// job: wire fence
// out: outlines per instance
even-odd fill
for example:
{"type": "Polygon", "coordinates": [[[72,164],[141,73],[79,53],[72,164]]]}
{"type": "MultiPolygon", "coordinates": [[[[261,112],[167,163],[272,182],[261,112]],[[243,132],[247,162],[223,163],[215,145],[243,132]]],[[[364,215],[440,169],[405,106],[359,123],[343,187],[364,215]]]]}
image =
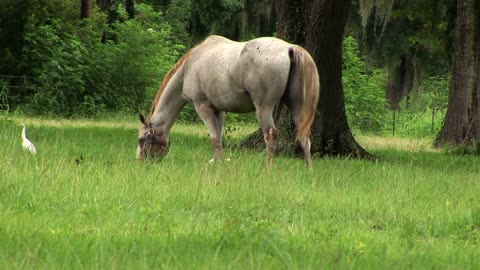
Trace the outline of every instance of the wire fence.
{"type": "Polygon", "coordinates": [[[13,105],[14,106],[22,105],[24,106],[27,104],[30,97],[34,92],[35,86],[39,78],[25,75],[20,76],[10,75],[0,75],[0,105],[2,108],[6,106],[11,109],[13,105]]]}
{"type": "MultiPolygon", "coordinates": [[[[40,83],[39,78],[25,75],[20,76],[8,75],[0,75],[0,110],[14,110],[18,108],[24,108],[29,104],[30,98],[32,98],[36,91],[35,90],[38,84],[40,83]]],[[[392,117],[390,124],[391,128],[391,133],[394,137],[397,133],[397,130],[402,130],[406,129],[407,123],[419,121],[423,114],[423,119],[430,118],[427,124],[427,129],[429,129],[431,134],[434,134],[441,125],[442,118],[445,112],[445,109],[434,109],[430,111],[425,110],[424,112],[416,112],[412,118],[412,114],[395,110],[396,111],[391,111],[392,117]]]]}

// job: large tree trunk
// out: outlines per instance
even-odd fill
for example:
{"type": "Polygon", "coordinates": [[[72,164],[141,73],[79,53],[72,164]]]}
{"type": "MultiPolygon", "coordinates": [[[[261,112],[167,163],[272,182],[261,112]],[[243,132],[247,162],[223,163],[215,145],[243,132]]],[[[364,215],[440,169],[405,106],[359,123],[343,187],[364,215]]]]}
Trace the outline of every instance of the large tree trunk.
{"type": "Polygon", "coordinates": [[[125,11],[127,12],[129,19],[133,19],[135,15],[135,11],[134,0],[125,0],[125,11]]]}
{"type": "Polygon", "coordinates": [[[457,0],[457,5],[454,35],[454,49],[452,62],[450,86],[449,103],[443,126],[436,141],[436,146],[449,145],[469,145],[478,143],[480,139],[479,90],[479,76],[480,61],[479,57],[480,43],[480,22],[479,5],[478,0],[457,0]]]}
{"type": "MultiPolygon", "coordinates": [[[[370,156],[355,140],[348,125],[345,112],[344,95],[342,81],[342,49],[343,35],[351,4],[351,0],[277,0],[276,4],[277,18],[277,34],[281,38],[303,46],[310,52],[317,65],[321,81],[320,99],[312,129],[312,153],[319,155],[345,155],[357,157],[366,157],[370,156]]],[[[284,105],[279,104],[274,114],[278,132],[278,138],[277,149],[281,152],[288,154],[296,152],[297,146],[294,142],[295,128],[289,112],[284,105]]],[[[242,142],[242,146],[264,149],[264,145],[262,130],[258,130],[242,142]]]]}
{"type": "Polygon", "coordinates": [[[80,14],[80,18],[83,19],[92,17],[91,16],[91,0],[81,0],[80,14]]]}

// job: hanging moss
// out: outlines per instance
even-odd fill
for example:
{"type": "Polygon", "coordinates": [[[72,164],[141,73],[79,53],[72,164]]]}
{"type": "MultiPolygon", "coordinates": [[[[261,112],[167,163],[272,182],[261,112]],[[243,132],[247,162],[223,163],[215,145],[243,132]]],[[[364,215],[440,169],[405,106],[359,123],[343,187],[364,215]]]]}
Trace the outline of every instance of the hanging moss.
{"type": "Polygon", "coordinates": [[[380,40],[390,19],[395,1],[396,0],[359,0],[360,7],[359,12],[361,16],[361,20],[362,26],[365,30],[370,20],[373,20],[373,26],[377,40],[380,40]],[[378,33],[377,31],[381,31],[378,33]]]}
{"type": "Polygon", "coordinates": [[[272,35],[275,29],[274,2],[273,0],[247,0],[245,4],[245,8],[240,11],[235,18],[234,23],[239,30],[237,38],[241,40],[249,39],[253,37],[266,36],[272,35]]]}

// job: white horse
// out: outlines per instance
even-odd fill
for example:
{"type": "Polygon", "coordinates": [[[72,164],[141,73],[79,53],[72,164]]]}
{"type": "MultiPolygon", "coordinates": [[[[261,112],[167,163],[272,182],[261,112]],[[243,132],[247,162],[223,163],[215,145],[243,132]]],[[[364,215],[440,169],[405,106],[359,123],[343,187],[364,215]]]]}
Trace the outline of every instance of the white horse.
{"type": "Polygon", "coordinates": [[[220,36],[211,36],[187,52],[166,75],[157,94],[147,119],[140,115],[141,126],[138,139],[137,158],[156,157],[164,155],[168,152],[169,138],[169,131],[184,105],[190,102],[208,129],[214,152],[215,159],[223,159],[222,134],[224,119],[224,112],[245,113],[255,111],[266,142],[267,161],[271,165],[275,150],[277,131],[273,118],[273,110],[278,102],[283,101],[291,111],[296,128],[296,137],[302,148],[307,165],[311,167],[310,140],[310,131],[319,97],[320,86],[317,68],[310,54],[303,48],[272,37],[257,38],[246,42],[235,42],[220,36]]]}

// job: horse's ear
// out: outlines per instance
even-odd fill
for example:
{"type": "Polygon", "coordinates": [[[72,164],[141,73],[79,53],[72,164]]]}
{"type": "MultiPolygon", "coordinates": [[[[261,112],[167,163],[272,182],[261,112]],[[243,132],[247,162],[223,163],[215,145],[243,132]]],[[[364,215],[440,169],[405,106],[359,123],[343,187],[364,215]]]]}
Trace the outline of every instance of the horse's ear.
{"type": "Polygon", "coordinates": [[[139,118],[141,123],[143,123],[146,127],[146,124],[145,119],[143,114],[139,113],[139,118]]]}

